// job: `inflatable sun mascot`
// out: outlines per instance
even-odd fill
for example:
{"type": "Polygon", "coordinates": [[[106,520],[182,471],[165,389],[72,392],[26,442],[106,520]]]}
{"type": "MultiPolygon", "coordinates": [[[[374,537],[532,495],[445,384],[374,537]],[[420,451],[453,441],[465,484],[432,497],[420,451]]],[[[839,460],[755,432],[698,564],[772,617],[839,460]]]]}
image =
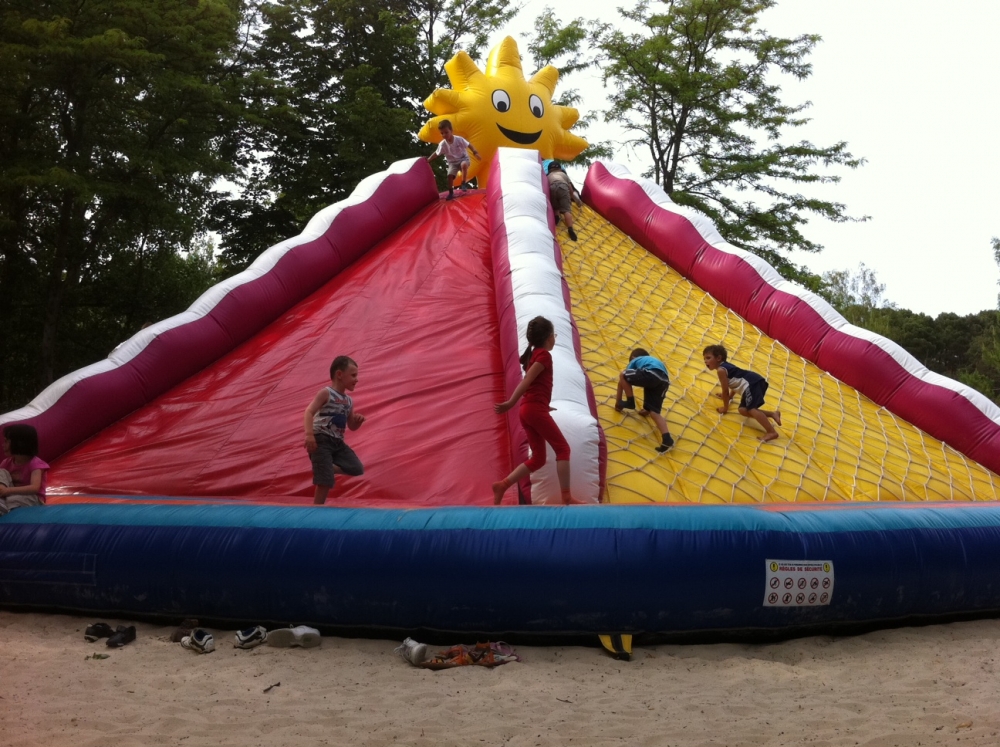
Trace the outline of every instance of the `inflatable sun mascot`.
{"type": "Polygon", "coordinates": [[[554,66],[546,66],[529,80],[525,80],[516,41],[508,36],[490,52],[484,74],[466,52],[460,51],[444,66],[452,88],[435,90],[423,104],[434,116],[420,129],[419,138],[427,143],[439,143],[442,139],[437,127],[442,120],[450,120],[455,133],[467,139],[482,156],[480,161],[473,159],[467,178],[478,177],[478,185],[485,186],[494,154],[499,147],[513,147],[538,150],[543,159],[571,160],[587,147],[587,141],[567,131],[580,118],[577,109],[552,104],[552,97],[560,74],[554,66]]]}

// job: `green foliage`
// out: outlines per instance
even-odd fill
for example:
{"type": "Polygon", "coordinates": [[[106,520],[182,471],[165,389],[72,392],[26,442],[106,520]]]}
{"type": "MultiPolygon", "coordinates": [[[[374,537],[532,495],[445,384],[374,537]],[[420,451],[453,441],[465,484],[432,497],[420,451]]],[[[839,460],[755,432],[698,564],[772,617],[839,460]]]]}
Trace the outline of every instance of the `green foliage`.
{"type": "Polygon", "coordinates": [[[689,205],[708,215],[732,244],[761,255],[786,277],[814,286],[817,279],[789,262],[784,255],[793,250],[817,251],[821,248],[800,232],[810,214],[837,222],[850,221],[842,204],[809,197],[790,190],[786,185],[824,184],[839,181],[839,176],[817,172],[818,167],[845,166],[853,169],[864,162],[850,154],[844,141],[824,148],[805,141],[785,142],[786,131],[808,122],[802,115],[809,103],[793,106],[782,103],[776,74],[805,78],[812,72],[806,59],[820,37],[806,34],[791,39],[772,36],[757,27],[759,16],[777,0],[644,0],[631,10],[619,10],[628,24],[642,26],[640,33],[624,32],[611,23],[597,27],[595,41],[603,55],[604,80],[612,89],[608,121],[617,123],[630,135],[629,144],[647,150],[652,164],[649,173],[677,203],[689,205]]]}
{"type": "Polygon", "coordinates": [[[520,10],[522,6],[513,4],[508,0],[411,0],[407,5],[408,17],[418,30],[418,40],[423,78],[418,94],[418,99],[423,100],[437,88],[447,86],[448,80],[443,66],[460,50],[467,52],[474,60],[481,58],[492,35],[506,25],[520,10]]]}
{"type": "MultiPolygon", "coordinates": [[[[528,49],[534,61],[534,68],[539,69],[551,64],[559,70],[560,83],[554,103],[559,105],[579,108],[582,98],[578,90],[565,87],[565,80],[574,73],[592,68],[598,63],[592,49],[583,47],[590,37],[589,23],[584,18],[575,18],[563,26],[551,7],[547,7],[535,20],[533,37],[528,44],[528,49]]],[[[591,143],[572,163],[583,166],[591,165],[595,160],[613,158],[614,152],[610,143],[591,143]]],[[[597,119],[597,112],[581,112],[581,118],[572,129],[574,133],[585,138],[589,126],[597,119]]]]}
{"type": "MultiPolygon", "coordinates": [[[[94,360],[89,345],[81,342],[104,313],[109,296],[102,279],[110,267],[145,266],[149,256],[172,256],[199,232],[215,179],[233,173],[225,138],[236,112],[232,98],[236,77],[225,63],[237,44],[241,9],[235,0],[53,0],[47,3],[7,0],[0,9],[0,172],[0,292],[5,302],[5,360],[0,375],[0,396],[4,407],[21,404],[57,375],[94,360]]],[[[110,326],[93,344],[106,347],[110,326]]]]}
{"type": "Polygon", "coordinates": [[[410,4],[401,0],[292,0],[260,5],[260,22],[251,29],[246,55],[246,73],[254,84],[247,89],[245,105],[256,117],[246,126],[239,159],[243,169],[236,194],[218,205],[214,213],[216,230],[222,235],[223,261],[233,271],[243,268],[265,248],[299,233],[316,211],[347,196],[362,179],[399,159],[420,155],[424,149],[416,142],[421,99],[426,85],[416,21],[412,19],[410,4]]]}

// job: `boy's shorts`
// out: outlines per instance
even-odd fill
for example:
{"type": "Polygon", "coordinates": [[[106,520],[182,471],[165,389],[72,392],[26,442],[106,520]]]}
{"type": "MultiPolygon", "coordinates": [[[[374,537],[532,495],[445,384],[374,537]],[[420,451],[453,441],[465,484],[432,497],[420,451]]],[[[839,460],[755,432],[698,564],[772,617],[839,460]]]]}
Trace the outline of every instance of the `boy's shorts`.
{"type": "Polygon", "coordinates": [[[448,165],[449,169],[448,172],[448,176],[451,180],[460,173],[464,164],[467,170],[471,165],[470,159],[466,158],[461,161],[453,163],[449,162],[448,165]]]}
{"type": "Polygon", "coordinates": [[[764,405],[765,398],[765,394],[768,388],[768,382],[763,380],[747,387],[742,396],[739,407],[747,409],[758,409],[764,405]]]}
{"type": "Polygon", "coordinates": [[[550,198],[554,210],[559,213],[571,212],[571,192],[569,186],[562,182],[550,183],[550,198]]]}
{"type": "Polygon", "coordinates": [[[364,474],[363,466],[354,452],[342,439],[336,438],[324,433],[315,433],[317,448],[310,455],[313,468],[313,484],[323,487],[333,487],[335,483],[334,465],[338,466],[346,475],[357,476],[364,474]]]}
{"type": "Polygon", "coordinates": [[[643,409],[653,413],[660,414],[665,396],[670,384],[669,380],[664,379],[649,370],[625,369],[624,378],[631,386],[643,388],[643,409]]]}

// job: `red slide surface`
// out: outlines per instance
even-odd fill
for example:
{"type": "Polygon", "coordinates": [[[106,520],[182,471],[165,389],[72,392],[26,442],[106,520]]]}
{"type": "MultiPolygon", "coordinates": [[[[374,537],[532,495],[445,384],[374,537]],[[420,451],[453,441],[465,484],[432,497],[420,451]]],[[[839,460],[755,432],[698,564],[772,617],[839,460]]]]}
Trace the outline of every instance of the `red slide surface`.
{"type": "Polygon", "coordinates": [[[329,383],[329,364],[338,353],[352,356],[360,366],[359,384],[353,394],[356,409],[368,418],[364,426],[346,437],[366,468],[362,477],[341,477],[327,504],[386,507],[491,504],[490,482],[509,471],[511,463],[505,420],[492,412],[492,404],[503,399],[503,378],[484,196],[472,193],[457,201],[434,203],[313,294],[228,355],[57,459],[49,476],[50,494],[95,494],[220,497],[302,503],[312,500],[311,468],[304,446],[303,412],[317,391],[329,383]]]}

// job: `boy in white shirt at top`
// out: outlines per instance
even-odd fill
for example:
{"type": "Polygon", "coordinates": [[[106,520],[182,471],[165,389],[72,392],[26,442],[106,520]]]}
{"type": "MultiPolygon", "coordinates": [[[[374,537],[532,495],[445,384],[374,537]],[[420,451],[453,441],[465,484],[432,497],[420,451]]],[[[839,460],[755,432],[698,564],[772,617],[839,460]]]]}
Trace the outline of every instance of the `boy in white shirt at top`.
{"type": "Polygon", "coordinates": [[[427,158],[428,162],[432,162],[439,156],[443,155],[448,165],[448,180],[449,194],[447,199],[454,199],[454,189],[453,184],[455,176],[461,171],[461,178],[460,187],[466,183],[468,170],[471,164],[467,151],[471,151],[477,161],[481,159],[477,150],[465,139],[454,134],[451,122],[446,119],[439,123],[438,128],[442,138],[434,154],[427,158]]]}

